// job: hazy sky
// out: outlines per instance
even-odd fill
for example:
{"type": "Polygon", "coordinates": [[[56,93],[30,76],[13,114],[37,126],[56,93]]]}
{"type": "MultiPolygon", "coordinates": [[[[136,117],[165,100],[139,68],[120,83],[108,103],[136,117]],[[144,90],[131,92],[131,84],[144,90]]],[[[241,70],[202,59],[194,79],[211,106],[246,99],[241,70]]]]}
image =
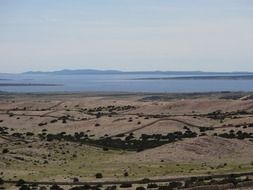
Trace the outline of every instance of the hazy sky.
{"type": "Polygon", "coordinates": [[[20,72],[30,70],[58,70],[66,68],[71,69],[109,69],[132,70],[194,70],[217,71],[253,71],[253,0],[21,0],[0,0],[0,72],[20,72]]]}

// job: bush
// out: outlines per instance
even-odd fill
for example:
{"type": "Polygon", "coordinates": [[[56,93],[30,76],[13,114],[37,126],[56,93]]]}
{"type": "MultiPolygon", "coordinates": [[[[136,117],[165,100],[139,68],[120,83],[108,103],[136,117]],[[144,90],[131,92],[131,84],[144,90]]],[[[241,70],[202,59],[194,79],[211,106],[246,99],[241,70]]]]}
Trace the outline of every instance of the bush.
{"type": "Polygon", "coordinates": [[[149,189],[154,188],[158,188],[158,185],[156,184],[148,184],[147,187],[149,189]]]}
{"type": "Polygon", "coordinates": [[[25,181],[22,179],[21,179],[17,181],[16,186],[21,186],[25,184],[25,181]]]}
{"type": "Polygon", "coordinates": [[[30,190],[31,188],[27,185],[23,184],[25,185],[23,185],[18,189],[21,190],[30,190]]]}
{"type": "Polygon", "coordinates": [[[188,188],[192,186],[193,182],[190,180],[186,180],[184,186],[184,188],[188,188]]]}
{"type": "Polygon", "coordinates": [[[99,179],[99,178],[103,178],[103,177],[102,173],[98,173],[94,176],[99,179]]]}
{"type": "Polygon", "coordinates": [[[1,177],[0,179],[0,185],[3,185],[4,183],[4,181],[1,177]]]}
{"type": "Polygon", "coordinates": [[[182,182],[171,182],[170,184],[169,182],[169,187],[173,189],[176,188],[182,187],[183,186],[182,182]]]}
{"type": "Polygon", "coordinates": [[[150,179],[146,178],[145,178],[141,180],[141,183],[145,184],[150,182],[150,179]]]}
{"type": "Polygon", "coordinates": [[[117,186],[109,186],[104,189],[106,190],[116,190],[117,188],[117,186]]]}
{"type": "Polygon", "coordinates": [[[141,187],[136,187],[136,190],[146,190],[144,187],[140,186],[141,187]]]}
{"type": "Polygon", "coordinates": [[[44,186],[40,186],[39,189],[40,190],[46,190],[48,189],[44,186]]]}
{"type": "Polygon", "coordinates": [[[7,149],[3,149],[2,153],[5,154],[9,152],[9,150],[7,149]]]}
{"type": "Polygon", "coordinates": [[[34,133],[30,132],[28,132],[27,131],[26,136],[34,136],[34,133]]]}
{"type": "Polygon", "coordinates": [[[157,189],[160,190],[173,190],[168,186],[161,186],[157,189]]]}
{"type": "Polygon", "coordinates": [[[120,188],[131,188],[132,186],[132,184],[130,183],[124,183],[120,185],[120,188]]]}
{"type": "Polygon", "coordinates": [[[129,176],[128,172],[125,172],[124,175],[124,177],[128,177],[129,176]]]}
{"type": "Polygon", "coordinates": [[[85,185],[83,186],[76,186],[69,189],[70,190],[89,190],[93,188],[89,185],[85,185]]]}
{"type": "Polygon", "coordinates": [[[79,179],[75,177],[74,179],[73,177],[73,182],[79,182],[79,179]]]}
{"type": "Polygon", "coordinates": [[[61,187],[56,184],[55,184],[51,186],[50,189],[51,190],[63,190],[61,187]]]}
{"type": "Polygon", "coordinates": [[[229,183],[234,183],[232,184],[237,185],[238,181],[235,176],[234,177],[232,173],[227,179],[224,179],[229,183]]]}
{"type": "Polygon", "coordinates": [[[49,122],[51,123],[56,123],[57,121],[58,120],[54,119],[49,122]]]}

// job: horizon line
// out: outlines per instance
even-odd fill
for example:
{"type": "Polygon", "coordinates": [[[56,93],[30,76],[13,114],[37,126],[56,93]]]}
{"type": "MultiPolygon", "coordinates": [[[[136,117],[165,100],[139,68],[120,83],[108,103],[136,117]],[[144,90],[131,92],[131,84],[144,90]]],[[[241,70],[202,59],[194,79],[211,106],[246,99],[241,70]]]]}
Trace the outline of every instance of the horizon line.
{"type": "Polygon", "coordinates": [[[237,71],[216,71],[198,70],[127,70],[109,69],[93,69],[89,68],[85,69],[71,69],[65,68],[67,69],[51,70],[31,70],[20,72],[1,72],[0,74],[18,74],[35,73],[50,73],[66,71],[90,71],[107,72],[114,72],[131,73],[137,73],[154,72],[163,72],[161,73],[170,72],[190,72],[207,73],[253,73],[253,71],[245,71],[241,70],[237,71]]]}

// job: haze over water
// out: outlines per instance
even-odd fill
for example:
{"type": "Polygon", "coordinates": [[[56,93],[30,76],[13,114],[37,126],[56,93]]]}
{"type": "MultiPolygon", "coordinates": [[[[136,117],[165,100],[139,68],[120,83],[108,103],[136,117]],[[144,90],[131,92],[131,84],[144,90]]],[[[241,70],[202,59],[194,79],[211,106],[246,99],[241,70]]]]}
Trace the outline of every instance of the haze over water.
{"type": "MultiPolygon", "coordinates": [[[[219,79],[205,80],[196,79],[192,80],[181,79],[169,80],[152,80],[154,79],[145,80],[140,78],[151,78],[168,77],[168,75],[157,75],[125,74],[99,74],[91,75],[52,75],[48,74],[38,75],[27,75],[19,74],[15,75],[9,74],[1,74],[0,79],[8,79],[6,80],[1,80],[0,83],[27,84],[56,84],[56,86],[0,86],[0,91],[15,92],[163,92],[205,92],[228,91],[253,91],[253,80],[232,80],[234,79],[226,80],[219,79]],[[134,80],[139,79],[141,80],[134,80]]],[[[169,77],[173,77],[171,74],[169,77]]]]}

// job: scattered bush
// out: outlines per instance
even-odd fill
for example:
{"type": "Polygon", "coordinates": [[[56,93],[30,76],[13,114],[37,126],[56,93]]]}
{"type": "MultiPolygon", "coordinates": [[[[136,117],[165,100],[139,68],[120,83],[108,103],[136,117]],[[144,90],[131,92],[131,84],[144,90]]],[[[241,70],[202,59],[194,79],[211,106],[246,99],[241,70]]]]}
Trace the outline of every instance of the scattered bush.
{"type": "MultiPolygon", "coordinates": [[[[152,148],[158,147],[162,145],[175,142],[181,140],[185,138],[194,138],[198,136],[198,134],[189,130],[184,131],[186,132],[178,131],[174,132],[163,135],[164,134],[154,134],[150,135],[146,134],[142,134],[140,138],[137,139],[134,135],[135,134],[130,134],[123,139],[124,135],[125,134],[120,134],[114,137],[118,137],[116,138],[112,138],[108,136],[105,136],[101,138],[97,139],[92,139],[90,134],[90,136],[89,136],[83,132],[77,133],[77,132],[73,135],[63,132],[56,134],[49,134],[43,133],[38,134],[38,137],[43,140],[52,141],[56,140],[61,141],[65,141],[74,142],[82,144],[84,144],[88,143],[89,145],[93,145],[98,147],[102,147],[106,151],[110,148],[126,150],[133,151],[141,151],[152,148]]],[[[20,137],[22,137],[22,134],[19,134],[20,137]]],[[[99,126],[99,124],[95,125],[99,126]]]]}

